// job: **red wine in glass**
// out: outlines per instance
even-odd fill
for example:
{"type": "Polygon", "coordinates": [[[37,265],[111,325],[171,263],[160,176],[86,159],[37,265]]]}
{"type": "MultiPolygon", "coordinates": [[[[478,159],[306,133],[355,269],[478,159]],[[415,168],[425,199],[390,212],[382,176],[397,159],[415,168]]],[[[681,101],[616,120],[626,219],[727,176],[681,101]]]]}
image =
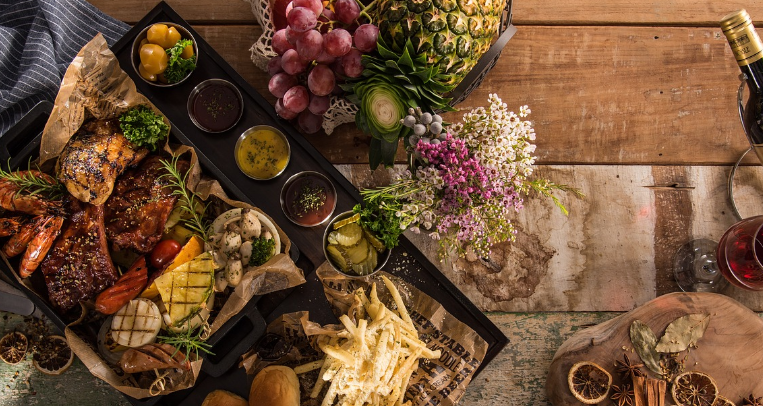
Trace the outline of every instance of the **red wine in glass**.
{"type": "Polygon", "coordinates": [[[740,288],[750,290],[763,290],[763,216],[756,216],[741,221],[735,224],[725,232],[718,245],[717,254],[718,265],[724,277],[731,283],[740,288]]]}

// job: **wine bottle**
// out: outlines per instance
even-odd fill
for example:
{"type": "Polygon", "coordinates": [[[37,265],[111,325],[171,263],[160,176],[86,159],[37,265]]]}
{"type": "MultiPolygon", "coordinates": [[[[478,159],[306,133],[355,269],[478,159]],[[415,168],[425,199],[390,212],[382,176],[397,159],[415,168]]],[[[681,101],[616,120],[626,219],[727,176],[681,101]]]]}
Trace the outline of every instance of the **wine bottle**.
{"type": "Polygon", "coordinates": [[[763,44],[752,23],[752,19],[746,10],[742,9],[725,16],[720,23],[721,28],[727,39],[741,71],[745,74],[750,95],[746,104],[743,120],[745,127],[745,132],[759,160],[763,163],[763,44]]]}

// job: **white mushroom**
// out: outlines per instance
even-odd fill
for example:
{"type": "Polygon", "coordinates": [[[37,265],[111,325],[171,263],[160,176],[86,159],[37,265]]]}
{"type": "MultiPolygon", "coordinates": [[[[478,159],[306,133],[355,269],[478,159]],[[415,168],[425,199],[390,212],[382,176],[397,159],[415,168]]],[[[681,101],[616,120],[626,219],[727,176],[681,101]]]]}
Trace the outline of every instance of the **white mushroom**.
{"type": "Polygon", "coordinates": [[[226,272],[222,271],[215,273],[215,283],[214,290],[217,292],[222,292],[228,286],[228,282],[225,276],[226,272]]]}
{"type": "Polygon", "coordinates": [[[224,234],[221,248],[223,252],[229,256],[233,253],[238,251],[242,243],[242,239],[240,234],[235,232],[228,231],[224,234]]]}
{"type": "Polygon", "coordinates": [[[253,249],[253,242],[251,241],[245,241],[241,246],[239,250],[240,256],[241,254],[241,259],[242,263],[247,264],[249,263],[253,249]]]}
{"type": "Polygon", "coordinates": [[[255,211],[247,209],[242,209],[241,226],[241,234],[244,239],[249,240],[260,237],[261,231],[261,223],[255,211]]]}
{"type": "Polygon", "coordinates": [[[228,259],[226,255],[220,251],[214,250],[212,251],[212,255],[214,262],[215,266],[215,270],[218,270],[224,268],[226,264],[228,259]]]}
{"type": "Polygon", "coordinates": [[[263,238],[267,240],[273,239],[273,237],[270,231],[265,231],[264,235],[263,233],[263,238]]]}
{"type": "Polygon", "coordinates": [[[230,286],[235,287],[240,283],[243,275],[243,268],[241,260],[229,260],[225,268],[225,278],[230,286]]]}

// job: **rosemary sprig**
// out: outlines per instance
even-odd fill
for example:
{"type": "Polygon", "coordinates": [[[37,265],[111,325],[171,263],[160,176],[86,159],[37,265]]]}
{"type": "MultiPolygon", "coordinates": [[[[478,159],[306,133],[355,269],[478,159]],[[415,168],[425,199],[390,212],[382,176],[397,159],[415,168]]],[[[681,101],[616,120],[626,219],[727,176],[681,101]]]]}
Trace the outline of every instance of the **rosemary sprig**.
{"type": "Polygon", "coordinates": [[[24,192],[33,195],[43,194],[47,198],[51,200],[59,200],[64,197],[65,187],[53,177],[52,181],[36,175],[31,169],[31,157],[27,167],[31,170],[23,171],[10,171],[10,158],[8,162],[8,172],[0,166],[0,179],[6,180],[14,184],[19,187],[17,194],[24,192]]]}
{"type": "Polygon", "coordinates": [[[215,355],[209,350],[213,347],[201,338],[204,328],[191,328],[189,320],[188,325],[188,329],[184,332],[175,333],[169,330],[167,336],[158,335],[157,338],[160,342],[174,346],[177,350],[172,354],[172,358],[182,349],[187,358],[190,356],[191,352],[193,352],[196,358],[194,359],[199,359],[199,350],[210,355],[215,355]]]}
{"type": "Polygon", "coordinates": [[[209,223],[204,216],[207,208],[207,204],[202,204],[200,198],[193,192],[188,189],[186,182],[192,168],[192,165],[185,174],[181,174],[177,166],[178,158],[180,157],[174,156],[171,161],[159,160],[168,172],[160,177],[169,179],[169,187],[173,188],[172,194],[178,196],[181,210],[187,213],[190,217],[181,219],[185,227],[194,232],[205,242],[208,240],[209,230],[209,223]],[[201,210],[196,209],[197,205],[202,206],[201,210]]]}

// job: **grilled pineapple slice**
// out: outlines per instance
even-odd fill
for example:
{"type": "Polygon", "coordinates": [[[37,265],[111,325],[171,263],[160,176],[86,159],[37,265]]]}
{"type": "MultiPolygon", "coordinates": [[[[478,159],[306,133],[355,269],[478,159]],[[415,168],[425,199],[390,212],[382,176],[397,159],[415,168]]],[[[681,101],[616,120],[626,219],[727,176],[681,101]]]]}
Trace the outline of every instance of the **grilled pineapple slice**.
{"type": "Polygon", "coordinates": [[[154,280],[168,314],[171,326],[180,327],[190,318],[197,314],[202,308],[213,290],[214,284],[214,261],[210,252],[205,252],[186,263],[162,275],[154,280]]]}

